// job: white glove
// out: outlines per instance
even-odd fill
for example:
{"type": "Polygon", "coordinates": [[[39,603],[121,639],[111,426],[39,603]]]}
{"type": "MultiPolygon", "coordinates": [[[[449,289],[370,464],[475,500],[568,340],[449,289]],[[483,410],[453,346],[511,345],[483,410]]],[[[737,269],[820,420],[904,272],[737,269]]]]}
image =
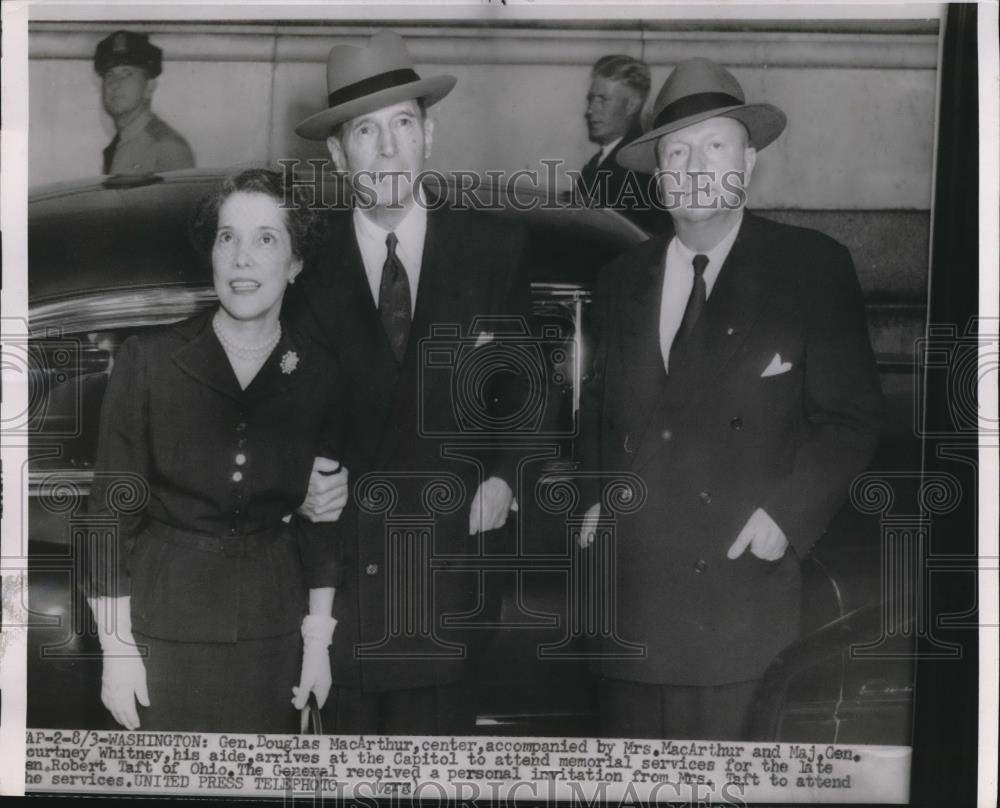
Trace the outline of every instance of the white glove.
{"type": "Polygon", "coordinates": [[[583,524],[578,541],[580,548],[588,548],[593,543],[598,525],[601,515],[600,503],[596,503],[589,508],[585,515],[583,524]]]}
{"type": "Polygon", "coordinates": [[[103,655],[101,700],[116,721],[127,729],[136,730],[141,726],[135,704],[136,700],[144,707],[150,707],[145,668],[132,632],[130,613],[130,596],[116,598],[100,597],[89,601],[97,626],[103,655]]]}
{"type": "Polygon", "coordinates": [[[306,706],[310,692],[315,693],[318,706],[322,707],[327,699],[332,683],[329,648],[337,621],[332,616],[318,615],[309,615],[304,618],[301,629],[303,640],[303,659],[299,686],[292,688],[294,698],[291,702],[295,708],[301,710],[306,706]]]}

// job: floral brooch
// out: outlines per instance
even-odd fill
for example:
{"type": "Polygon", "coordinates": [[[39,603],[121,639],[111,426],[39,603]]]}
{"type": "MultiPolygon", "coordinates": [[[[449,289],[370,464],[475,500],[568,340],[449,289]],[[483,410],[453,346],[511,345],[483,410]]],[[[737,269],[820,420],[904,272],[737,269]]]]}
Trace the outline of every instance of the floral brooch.
{"type": "Polygon", "coordinates": [[[285,374],[291,374],[296,368],[299,362],[299,358],[296,352],[292,350],[288,350],[283,356],[280,363],[281,370],[285,374]]]}

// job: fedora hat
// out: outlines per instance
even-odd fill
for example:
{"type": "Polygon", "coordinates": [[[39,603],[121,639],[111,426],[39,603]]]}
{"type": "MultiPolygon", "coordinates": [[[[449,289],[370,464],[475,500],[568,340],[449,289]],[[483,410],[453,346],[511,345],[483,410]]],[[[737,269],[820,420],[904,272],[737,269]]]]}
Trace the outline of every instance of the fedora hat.
{"type": "Polygon", "coordinates": [[[423,99],[426,107],[439,101],[449,93],[456,83],[456,78],[448,75],[422,78],[415,72],[412,59],[403,39],[393,31],[383,30],[373,35],[365,46],[335,45],[329,52],[327,63],[328,108],[307,118],[296,126],[296,133],[308,140],[326,140],[334,127],[359,115],[411,99],[423,99]]]}
{"type": "Polygon", "coordinates": [[[740,121],[749,132],[749,144],[760,151],[780,135],[786,124],[785,112],[767,103],[747,104],[741,85],[729,71],[709,59],[692,58],[677,65],[665,82],[657,97],[653,107],[653,129],[620,149],[616,157],[619,164],[627,168],[651,174],[657,171],[656,143],[661,136],[714,117],[728,117],[740,121]]]}

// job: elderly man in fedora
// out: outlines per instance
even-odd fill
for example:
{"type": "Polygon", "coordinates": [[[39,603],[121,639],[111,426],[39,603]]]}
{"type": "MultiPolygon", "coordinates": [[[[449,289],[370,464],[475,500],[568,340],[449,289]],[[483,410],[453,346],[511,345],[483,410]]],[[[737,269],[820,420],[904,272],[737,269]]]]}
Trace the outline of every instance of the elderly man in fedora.
{"type": "Polygon", "coordinates": [[[600,678],[602,732],[610,737],[745,738],[756,685],[773,657],[797,637],[800,608],[800,562],[846,498],[852,479],[866,467],[874,452],[882,409],[882,396],[857,278],[847,249],[822,233],[775,223],[745,210],[746,190],[760,152],[783,132],[785,113],[768,103],[746,103],[741,86],[727,70],[704,58],[677,65],[654,102],[654,128],[619,151],[619,162],[637,171],[659,172],[661,194],[672,218],[676,235],[651,239],[610,264],[595,300],[598,350],[583,396],[583,465],[608,479],[625,470],[641,477],[646,491],[627,490],[618,502],[645,495],[645,501],[628,514],[610,513],[596,488],[588,493],[581,544],[611,541],[607,518],[613,518],[618,599],[614,619],[622,638],[645,646],[641,657],[597,657],[591,667],[600,678]]]}
{"type": "MultiPolygon", "coordinates": [[[[326,259],[305,271],[289,304],[293,316],[337,353],[350,388],[352,431],[340,461],[349,470],[355,490],[345,510],[344,471],[317,458],[302,512],[314,519],[340,518],[348,523],[345,583],[335,596],[334,615],[339,622],[332,645],[334,688],[324,708],[325,728],[341,733],[454,734],[473,730],[474,705],[464,677],[473,629],[450,625],[460,615],[476,612],[479,593],[476,573],[429,567],[430,558],[477,554],[481,534],[504,526],[513,500],[514,462],[489,446],[490,436],[465,458],[449,452],[447,436],[462,431],[454,422],[451,377],[446,373],[425,373],[421,341],[430,338],[436,326],[447,326],[454,338],[488,344],[494,335],[487,331],[471,332],[484,317],[527,319],[531,292],[520,262],[525,239],[521,229],[471,211],[452,210],[432,200],[417,180],[432,147],[434,125],[426,110],[446,96],[457,81],[452,76],[419,77],[403,40],[392,31],[381,31],[363,46],[339,45],[330,50],[327,69],[328,107],[303,121],[295,130],[304,138],[325,141],[336,168],[345,173],[360,191],[353,210],[333,211],[326,259]]],[[[501,384],[488,390],[490,403],[501,408],[519,390],[501,384]]]]}

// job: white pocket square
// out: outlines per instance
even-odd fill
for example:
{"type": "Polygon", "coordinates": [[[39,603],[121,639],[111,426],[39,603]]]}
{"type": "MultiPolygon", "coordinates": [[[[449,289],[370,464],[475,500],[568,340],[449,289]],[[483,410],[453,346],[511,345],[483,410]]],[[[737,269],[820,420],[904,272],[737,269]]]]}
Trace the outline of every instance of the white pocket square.
{"type": "Polygon", "coordinates": [[[785,373],[792,369],[792,362],[782,362],[780,355],[776,353],[768,365],[761,374],[761,378],[771,377],[785,373]]]}
{"type": "Polygon", "coordinates": [[[494,337],[492,332],[483,331],[478,333],[477,338],[475,345],[476,348],[480,347],[489,343],[493,341],[494,337]]]}

